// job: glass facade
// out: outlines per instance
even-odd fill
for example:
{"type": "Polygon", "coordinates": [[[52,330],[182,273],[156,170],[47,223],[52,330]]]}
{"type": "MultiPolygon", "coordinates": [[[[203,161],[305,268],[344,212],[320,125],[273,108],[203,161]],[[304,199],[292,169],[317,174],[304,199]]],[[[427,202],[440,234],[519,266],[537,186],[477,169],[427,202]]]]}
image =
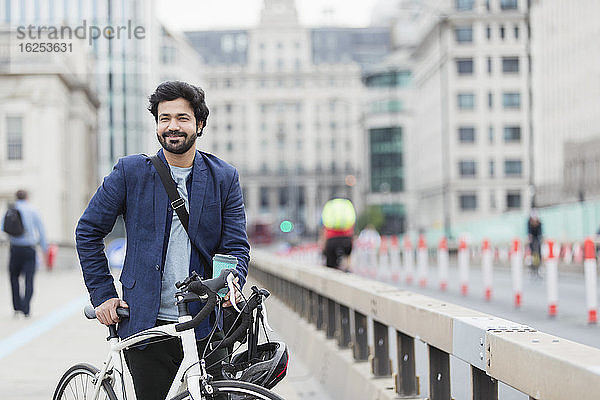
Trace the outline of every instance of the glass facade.
{"type": "Polygon", "coordinates": [[[388,127],[384,128],[369,129],[369,146],[371,178],[371,188],[372,192],[402,192],[404,188],[403,153],[403,148],[402,127],[388,127]]]}
{"type": "Polygon", "coordinates": [[[366,87],[409,87],[412,82],[412,75],[411,71],[403,70],[397,71],[389,71],[368,75],[364,80],[366,87]]]}

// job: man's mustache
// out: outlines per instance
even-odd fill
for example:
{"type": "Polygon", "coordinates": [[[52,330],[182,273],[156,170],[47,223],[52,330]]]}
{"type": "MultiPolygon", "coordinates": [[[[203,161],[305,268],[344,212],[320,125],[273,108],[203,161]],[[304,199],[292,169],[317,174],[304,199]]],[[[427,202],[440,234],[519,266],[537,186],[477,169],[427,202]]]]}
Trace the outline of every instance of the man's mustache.
{"type": "Polygon", "coordinates": [[[162,134],[163,138],[170,137],[187,137],[187,135],[185,132],[179,131],[167,131],[162,134]]]}

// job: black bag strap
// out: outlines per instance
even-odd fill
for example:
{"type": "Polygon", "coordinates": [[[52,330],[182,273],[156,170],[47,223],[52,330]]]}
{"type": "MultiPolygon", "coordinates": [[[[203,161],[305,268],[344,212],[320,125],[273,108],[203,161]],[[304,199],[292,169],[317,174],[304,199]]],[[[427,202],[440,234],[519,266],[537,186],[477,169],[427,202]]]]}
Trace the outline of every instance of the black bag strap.
{"type": "Polygon", "coordinates": [[[194,243],[189,234],[189,214],[185,207],[185,202],[179,194],[176,183],[174,181],[168,168],[157,155],[149,157],[160,177],[163,185],[168,195],[172,207],[176,212],[183,227],[188,235],[191,245],[195,248],[199,256],[205,263],[204,273],[205,277],[212,277],[212,265],[206,258],[194,243]]]}
{"type": "Polygon", "coordinates": [[[176,183],[174,181],[168,169],[156,154],[150,157],[150,158],[161,179],[164,187],[168,195],[172,207],[177,214],[182,225],[189,236],[189,214],[185,207],[185,202],[179,194],[176,183]]]}

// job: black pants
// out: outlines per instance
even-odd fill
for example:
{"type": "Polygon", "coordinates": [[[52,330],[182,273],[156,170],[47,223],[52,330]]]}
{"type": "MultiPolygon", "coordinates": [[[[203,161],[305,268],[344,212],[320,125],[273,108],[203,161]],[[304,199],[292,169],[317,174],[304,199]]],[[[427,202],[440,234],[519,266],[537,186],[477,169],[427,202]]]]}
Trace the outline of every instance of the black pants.
{"type": "Polygon", "coordinates": [[[35,248],[28,246],[11,246],[10,251],[9,272],[12,292],[13,308],[16,311],[20,311],[27,315],[30,313],[30,302],[33,294],[36,259],[35,248]],[[24,296],[21,296],[21,290],[19,278],[23,274],[25,278],[25,287],[24,296]]]}
{"type": "MultiPolygon", "coordinates": [[[[183,350],[180,338],[173,338],[168,340],[150,344],[142,349],[129,349],[124,352],[127,365],[132,376],[137,399],[144,400],[164,400],[168,392],[183,358],[183,350]]],[[[228,353],[226,349],[218,349],[205,359],[208,372],[216,380],[223,380],[221,365],[222,360],[227,361],[228,353]]],[[[199,357],[202,357],[207,341],[197,341],[199,357]]],[[[216,332],[212,341],[224,338],[222,332],[216,332]]]]}
{"type": "Polygon", "coordinates": [[[352,237],[337,236],[327,239],[324,251],[326,259],[326,266],[333,268],[339,268],[343,257],[351,255],[352,247],[352,237]]]}

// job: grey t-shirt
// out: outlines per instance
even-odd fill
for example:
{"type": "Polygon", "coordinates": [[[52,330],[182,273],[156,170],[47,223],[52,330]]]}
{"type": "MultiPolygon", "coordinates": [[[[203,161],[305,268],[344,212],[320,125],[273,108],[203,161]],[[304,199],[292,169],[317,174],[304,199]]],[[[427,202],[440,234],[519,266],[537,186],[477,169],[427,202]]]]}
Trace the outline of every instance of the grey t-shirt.
{"type": "MultiPolygon", "coordinates": [[[[158,319],[169,321],[177,321],[178,317],[178,313],[175,301],[174,294],[176,290],[175,283],[184,279],[189,276],[189,268],[191,253],[191,244],[188,235],[180,221],[176,212],[173,211],[169,242],[168,243],[162,280],[160,310],[159,308],[158,319]]],[[[174,180],[181,198],[185,201],[185,208],[189,211],[189,203],[186,185],[186,181],[193,167],[184,168],[169,166],[174,180]]]]}

